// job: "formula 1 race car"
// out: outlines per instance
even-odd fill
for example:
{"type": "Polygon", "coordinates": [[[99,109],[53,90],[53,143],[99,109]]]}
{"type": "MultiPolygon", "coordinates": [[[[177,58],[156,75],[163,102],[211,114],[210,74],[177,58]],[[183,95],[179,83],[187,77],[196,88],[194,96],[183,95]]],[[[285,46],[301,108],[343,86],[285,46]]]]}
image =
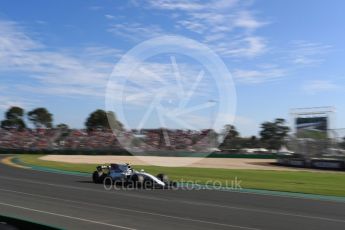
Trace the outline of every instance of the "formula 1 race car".
{"type": "Polygon", "coordinates": [[[112,164],[108,165],[101,165],[96,167],[96,171],[93,172],[92,177],[94,183],[114,184],[115,185],[119,184],[124,185],[128,185],[137,187],[154,188],[166,188],[177,185],[176,183],[169,181],[167,176],[161,173],[156,176],[145,172],[144,170],[138,171],[134,170],[129,164],[112,164]]]}

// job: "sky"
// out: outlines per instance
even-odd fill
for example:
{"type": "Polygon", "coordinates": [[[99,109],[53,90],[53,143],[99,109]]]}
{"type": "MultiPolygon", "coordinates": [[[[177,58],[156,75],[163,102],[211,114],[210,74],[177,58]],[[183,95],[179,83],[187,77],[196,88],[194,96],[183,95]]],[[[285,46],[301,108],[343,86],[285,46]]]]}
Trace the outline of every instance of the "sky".
{"type": "MultiPolygon", "coordinates": [[[[122,108],[113,107],[119,119],[132,127],[153,127],[162,126],[182,128],[205,128],[215,118],[234,123],[243,136],[257,135],[262,122],[280,117],[291,121],[290,110],[294,108],[334,106],[336,111],[330,128],[345,128],[345,109],[344,105],[345,85],[345,15],[343,11],[345,4],[343,0],[325,1],[299,1],[251,0],[247,1],[229,0],[210,1],[152,0],[142,1],[38,0],[25,1],[13,0],[1,0],[0,5],[0,114],[4,113],[10,106],[20,106],[29,111],[37,107],[46,107],[54,116],[54,124],[65,123],[74,128],[82,128],[89,113],[97,109],[107,109],[106,104],[107,99],[118,105],[120,96],[122,108]],[[170,51],[140,61],[137,56],[120,68],[118,66],[129,51],[147,41],[161,36],[186,38],[210,49],[225,65],[229,72],[228,79],[219,78],[218,69],[206,68],[202,60],[206,60],[210,54],[195,61],[186,48],[185,53],[170,51]],[[236,107],[228,113],[221,109],[230,106],[236,107]],[[156,95],[160,95],[159,103],[154,102],[156,95]],[[229,86],[225,92],[220,92],[225,86],[229,86]],[[109,99],[107,92],[111,89],[112,94],[109,99]],[[126,76],[127,82],[121,82],[126,76]]],[[[156,51],[164,51],[157,45],[156,51]]]]}

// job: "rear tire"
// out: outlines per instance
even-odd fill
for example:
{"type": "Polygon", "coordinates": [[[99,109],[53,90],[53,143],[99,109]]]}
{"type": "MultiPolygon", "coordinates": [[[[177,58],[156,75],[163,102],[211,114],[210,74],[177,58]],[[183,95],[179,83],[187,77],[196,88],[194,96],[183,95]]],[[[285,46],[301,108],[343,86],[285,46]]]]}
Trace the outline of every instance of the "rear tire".
{"type": "Polygon", "coordinates": [[[109,176],[105,176],[101,175],[103,176],[102,181],[104,185],[113,185],[114,182],[113,181],[111,177],[109,176]]]}
{"type": "Polygon", "coordinates": [[[100,181],[99,175],[97,171],[94,171],[92,175],[92,178],[93,182],[97,184],[101,182],[100,181]]]}

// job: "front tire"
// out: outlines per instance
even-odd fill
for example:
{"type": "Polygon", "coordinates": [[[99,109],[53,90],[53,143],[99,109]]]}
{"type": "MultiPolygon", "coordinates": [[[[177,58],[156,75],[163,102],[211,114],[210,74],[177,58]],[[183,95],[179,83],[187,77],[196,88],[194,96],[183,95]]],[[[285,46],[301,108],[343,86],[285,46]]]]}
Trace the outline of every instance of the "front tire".
{"type": "Polygon", "coordinates": [[[131,180],[133,184],[134,187],[142,187],[142,186],[144,182],[144,176],[138,174],[134,174],[131,178],[131,180]]]}
{"type": "Polygon", "coordinates": [[[169,180],[168,176],[162,173],[161,173],[157,175],[157,178],[163,182],[166,183],[170,182],[169,181],[169,180]]]}

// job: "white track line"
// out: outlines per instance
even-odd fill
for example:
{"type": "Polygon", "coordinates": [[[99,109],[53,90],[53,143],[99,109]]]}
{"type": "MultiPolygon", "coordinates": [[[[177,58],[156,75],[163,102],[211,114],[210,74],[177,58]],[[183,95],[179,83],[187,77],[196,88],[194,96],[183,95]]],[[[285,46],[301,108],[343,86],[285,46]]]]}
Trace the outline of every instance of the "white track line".
{"type": "MultiPolygon", "coordinates": [[[[98,204],[94,204],[90,203],[71,200],[52,197],[49,196],[39,195],[11,190],[4,189],[0,189],[0,191],[10,192],[11,193],[15,193],[23,195],[27,195],[40,198],[44,198],[71,203],[92,206],[97,207],[106,208],[114,210],[124,211],[137,213],[149,215],[154,216],[164,217],[172,219],[176,219],[186,221],[195,222],[205,224],[215,225],[228,227],[241,229],[252,230],[259,230],[261,229],[242,226],[226,224],[216,222],[206,221],[196,219],[180,217],[176,216],[168,215],[157,213],[143,211],[131,209],[123,208],[116,207],[98,204]]],[[[0,205],[2,204],[1,202],[0,205]]]]}
{"type": "MultiPolygon", "coordinates": [[[[323,217],[313,216],[307,215],[297,214],[286,212],[272,211],[254,208],[245,208],[233,206],[220,205],[216,204],[209,204],[205,203],[188,201],[167,199],[151,197],[137,195],[127,194],[116,194],[119,195],[124,196],[141,198],[161,201],[170,202],[177,202],[183,204],[195,205],[212,207],[216,207],[243,211],[252,212],[262,213],[274,215],[281,215],[286,216],[303,218],[320,220],[325,221],[338,222],[345,223],[345,220],[335,219],[323,217]]],[[[12,180],[21,181],[37,184],[39,184],[57,187],[73,189],[88,191],[105,193],[109,193],[109,191],[99,190],[87,188],[83,188],[74,186],[45,183],[24,179],[12,178],[1,176],[0,177],[1,178],[12,180]]],[[[154,213],[145,213],[147,214],[164,216],[165,215],[154,213]]],[[[142,211],[138,211],[129,209],[121,209],[123,210],[138,212],[142,211]]],[[[0,189],[1,190],[5,191],[5,189],[0,189]]],[[[260,194],[254,194],[255,195],[262,195],[260,194]]],[[[115,208],[120,209],[122,208],[115,208]]],[[[262,194],[265,195],[267,194],[262,194]]],[[[340,202],[335,202],[338,203],[340,202]]]]}
{"type": "Polygon", "coordinates": [[[7,206],[20,209],[46,214],[71,219],[96,224],[112,227],[122,229],[132,230],[136,230],[137,229],[122,226],[118,225],[111,224],[97,221],[93,220],[86,219],[77,217],[70,216],[56,213],[45,211],[29,208],[21,206],[14,205],[1,202],[0,201],[0,205],[7,206]]]}

